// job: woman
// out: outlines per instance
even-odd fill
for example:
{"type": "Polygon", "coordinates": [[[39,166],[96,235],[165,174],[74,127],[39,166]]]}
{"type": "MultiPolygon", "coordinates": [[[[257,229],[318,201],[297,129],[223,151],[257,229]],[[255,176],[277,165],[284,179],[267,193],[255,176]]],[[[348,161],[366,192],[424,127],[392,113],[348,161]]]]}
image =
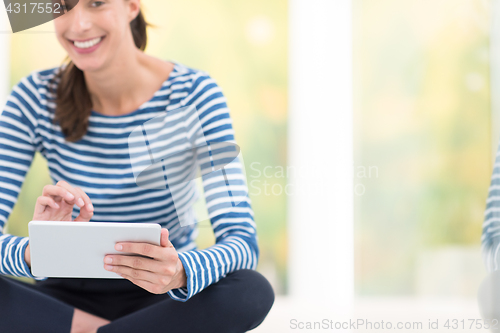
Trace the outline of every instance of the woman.
{"type": "MultiPolygon", "coordinates": [[[[185,132],[176,132],[176,139],[181,135],[186,143],[200,137],[211,142],[234,142],[234,133],[225,99],[220,89],[207,73],[177,63],[160,60],[143,53],[146,43],[146,23],[140,11],[140,0],[81,0],[73,8],[66,2],[68,13],[54,20],[56,35],[71,60],[66,66],[32,73],[15,86],[0,117],[0,233],[7,220],[35,152],[39,151],[47,160],[54,185],[46,186],[35,207],[34,220],[61,220],[159,223],[162,227],[161,245],[147,247],[124,242],[122,251],[146,255],[151,258],[109,255],[102,259],[105,268],[121,275],[126,279],[69,279],[34,277],[30,271],[29,239],[5,234],[0,237],[0,270],[1,274],[36,278],[34,285],[0,276],[0,332],[86,332],[242,332],[252,329],[261,323],[273,304],[274,294],[267,280],[254,271],[258,257],[257,239],[250,202],[239,163],[236,159],[227,170],[226,180],[216,172],[206,175],[203,183],[208,210],[216,241],[212,248],[196,250],[194,220],[181,227],[169,189],[146,189],[138,186],[132,172],[127,140],[132,130],[148,120],[187,106],[196,110],[199,122],[190,123],[185,132]],[[229,212],[221,208],[227,206],[227,197],[219,196],[225,189],[227,178],[242,190],[231,194],[242,202],[229,212]]],[[[182,202],[189,210],[196,199],[195,189],[186,185],[182,202]]],[[[187,159],[179,169],[190,168],[194,161],[187,159]]]]}

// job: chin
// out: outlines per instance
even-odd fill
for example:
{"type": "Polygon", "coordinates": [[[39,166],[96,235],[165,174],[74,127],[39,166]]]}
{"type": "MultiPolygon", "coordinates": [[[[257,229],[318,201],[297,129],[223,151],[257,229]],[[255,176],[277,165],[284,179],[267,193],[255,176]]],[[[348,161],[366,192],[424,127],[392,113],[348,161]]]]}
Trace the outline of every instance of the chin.
{"type": "Polygon", "coordinates": [[[102,61],[92,61],[77,59],[72,58],[72,62],[76,65],[76,67],[83,71],[88,71],[90,72],[97,71],[103,68],[103,64],[102,61]]]}

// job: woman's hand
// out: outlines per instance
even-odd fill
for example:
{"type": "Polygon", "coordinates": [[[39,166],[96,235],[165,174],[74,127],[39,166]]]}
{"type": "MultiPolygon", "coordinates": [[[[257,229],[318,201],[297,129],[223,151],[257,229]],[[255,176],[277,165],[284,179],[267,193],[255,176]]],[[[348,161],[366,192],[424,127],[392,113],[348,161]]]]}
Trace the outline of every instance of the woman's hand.
{"type": "Polygon", "coordinates": [[[118,254],[106,255],[104,259],[104,268],[120,275],[140,287],[154,294],[163,294],[173,289],[184,287],[187,285],[187,281],[185,271],[183,266],[174,247],[168,239],[169,234],[167,229],[161,228],[161,235],[160,246],[153,245],[148,243],[130,242],[120,242],[115,245],[115,250],[150,257],[146,258],[133,255],[122,255],[118,254]]]}
{"type": "Polygon", "coordinates": [[[88,222],[92,217],[94,212],[94,208],[88,195],[82,189],[73,187],[63,180],[54,185],[48,185],[44,187],[42,195],[37,199],[34,213],[33,220],[38,221],[71,221],[73,208],[75,204],[80,208],[80,215],[73,221],[83,221],[88,222]]]}
{"type": "MultiPolygon", "coordinates": [[[[80,215],[73,221],[81,221],[88,222],[92,217],[94,212],[94,208],[89,197],[84,191],[79,188],[74,188],[65,181],[61,181],[54,185],[48,185],[44,187],[42,194],[36,201],[35,210],[33,218],[34,221],[71,221],[73,208],[75,204],[80,208],[80,215]]],[[[28,266],[31,267],[30,246],[28,242],[25,252],[24,259],[28,266]]]]}

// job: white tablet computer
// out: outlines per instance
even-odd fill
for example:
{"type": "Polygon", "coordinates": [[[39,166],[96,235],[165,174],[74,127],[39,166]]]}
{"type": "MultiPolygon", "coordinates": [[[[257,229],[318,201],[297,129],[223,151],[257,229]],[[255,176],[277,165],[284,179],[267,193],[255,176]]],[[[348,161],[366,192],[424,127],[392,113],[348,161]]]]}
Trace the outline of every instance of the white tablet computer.
{"type": "Polygon", "coordinates": [[[128,254],[114,249],[115,244],[120,241],[143,242],[160,245],[161,225],[153,223],[121,223],[97,222],[49,221],[32,221],[28,223],[31,264],[31,273],[37,277],[64,277],[87,278],[123,278],[116,273],[105,270],[103,261],[106,254],[128,254]]]}

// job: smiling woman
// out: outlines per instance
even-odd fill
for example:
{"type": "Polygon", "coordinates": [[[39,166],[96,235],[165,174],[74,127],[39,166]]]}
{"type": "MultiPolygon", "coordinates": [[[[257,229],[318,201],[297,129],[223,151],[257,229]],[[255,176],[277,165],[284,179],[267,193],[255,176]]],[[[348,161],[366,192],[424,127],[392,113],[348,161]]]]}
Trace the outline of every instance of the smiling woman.
{"type": "MultiPolygon", "coordinates": [[[[226,99],[218,85],[206,72],[144,54],[146,42],[146,23],[140,12],[140,0],[115,0],[99,1],[83,0],[54,22],[58,41],[68,53],[69,63],[59,67],[34,72],[15,85],[0,116],[0,230],[2,230],[16,201],[26,173],[37,150],[47,161],[53,184],[46,186],[36,203],[33,220],[66,220],[99,222],[158,223],[164,229],[160,246],[123,243],[122,251],[139,254],[133,257],[120,255],[105,256],[102,265],[126,279],[68,279],[37,277],[31,275],[29,238],[3,234],[0,238],[0,272],[6,275],[36,278],[36,285],[31,285],[0,276],[0,290],[6,291],[0,300],[0,327],[7,327],[7,332],[161,332],[170,331],[207,332],[243,332],[259,326],[274,302],[274,293],[266,279],[255,271],[259,254],[255,224],[240,160],[236,159],[224,167],[228,175],[205,171],[212,166],[201,163],[203,158],[189,150],[178,160],[163,167],[182,178],[195,165],[201,168],[205,198],[216,244],[202,251],[196,248],[196,218],[182,226],[170,189],[145,189],[138,186],[132,168],[127,142],[133,129],[152,118],[177,110],[178,117],[166,123],[162,146],[182,149],[181,142],[193,143],[193,138],[203,137],[206,142],[236,142],[226,99]],[[30,307],[28,321],[17,309],[30,307]],[[221,197],[229,188],[232,197],[221,197]],[[234,207],[233,199],[240,203],[234,207]]],[[[184,187],[182,200],[190,213],[198,194],[193,183],[184,187]]]]}
{"type": "MultiPolygon", "coordinates": [[[[59,122],[66,139],[70,141],[75,141],[81,138],[86,131],[87,122],[92,106],[96,111],[103,108],[100,97],[102,91],[107,91],[108,97],[113,81],[108,78],[116,78],[117,71],[128,68],[129,78],[147,75],[143,84],[150,96],[161,87],[165,79],[172,70],[171,64],[148,56],[143,53],[147,43],[146,22],[139,8],[139,4],[134,1],[124,1],[85,1],[65,16],[54,21],[57,39],[67,52],[70,59],[68,66],[58,73],[62,84],[58,84],[56,114],[55,120],[59,122]],[[106,71],[95,74],[96,69],[104,67],[112,68],[106,71]],[[131,68],[137,64],[143,68],[131,68]],[[84,77],[84,73],[95,73],[84,77]],[[110,61],[114,61],[114,66],[110,66],[110,61]],[[95,86],[91,95],[92,86],[95,86]]],[[[123,110],[116,110],[120,105],[120,101],[110,100],[107,106],[109,114],[121,114],[123,110]]],[[[135,110],[142,102],[133,101],[125,112],[135,110]]],[[[132,83],[126,90],[139,90],[132,83]]]]}

